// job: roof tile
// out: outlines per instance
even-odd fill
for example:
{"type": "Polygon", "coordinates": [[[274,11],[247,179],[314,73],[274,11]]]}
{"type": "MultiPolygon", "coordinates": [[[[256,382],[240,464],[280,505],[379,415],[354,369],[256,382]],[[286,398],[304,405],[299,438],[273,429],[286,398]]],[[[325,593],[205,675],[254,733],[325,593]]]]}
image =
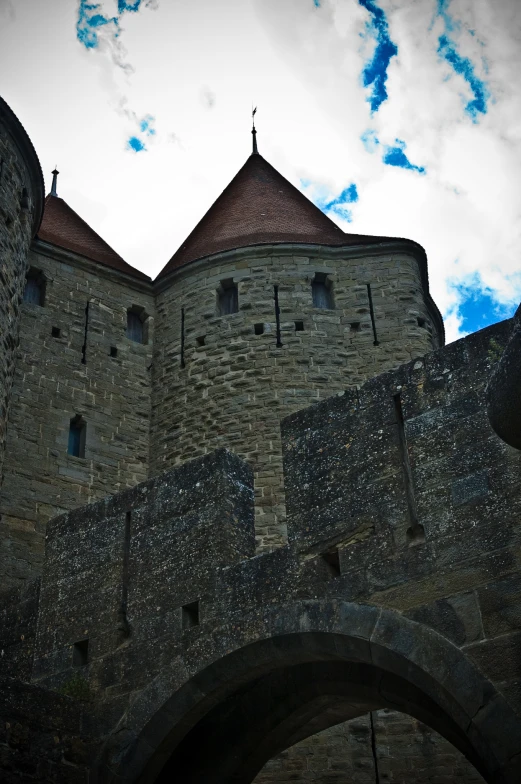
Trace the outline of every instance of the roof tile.
{"type": "Polygon", "coordinates": [[[87,258],[142,280],[151,280],[148,276],[127,263],[62,199],[50,194],[46,198],[43,219],[37,235],[40,239],[76,253],[87,258]]]}

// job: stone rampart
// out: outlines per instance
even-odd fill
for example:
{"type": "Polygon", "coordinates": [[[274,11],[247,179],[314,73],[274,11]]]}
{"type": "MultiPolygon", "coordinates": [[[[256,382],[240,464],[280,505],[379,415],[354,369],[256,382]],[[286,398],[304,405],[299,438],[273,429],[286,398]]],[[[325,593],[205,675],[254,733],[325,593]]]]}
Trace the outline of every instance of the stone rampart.
{"type": "Polygon", "coordinates": [[[431,726],[464,753],[488,782],[518,782],[521,762],[521,709],[517,663],[521,646],[519,573],[520,454],[499,440],[488,423],[483,389],[499,351],[507,342],[511,324],[504,322],[368,382],[356,394],[345,393],[286,418],[282,426],[289,544],[275,551],[254,557],[252,473],[240,459],[223,450],[199,459],[109,499],[72,512],[50,523],[41,594],[33,678],[41,687],[64,690],[79,678],[92,695],[103,745],[94,780],[166,780],[175,773],[185,782],[228,780],[251,782],[267,760],[305,737],[372,710],[396,708],[431,726]]]}

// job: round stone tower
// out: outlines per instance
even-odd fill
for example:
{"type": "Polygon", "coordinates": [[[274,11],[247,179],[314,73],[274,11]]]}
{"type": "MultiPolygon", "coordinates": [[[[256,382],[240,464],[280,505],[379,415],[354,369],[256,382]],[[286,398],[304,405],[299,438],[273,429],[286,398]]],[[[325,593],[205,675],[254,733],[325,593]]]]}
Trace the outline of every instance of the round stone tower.
{"type": "Polygon", "coordinates": [[[18,340],[19,318],[19,308],[23,293],[27,268],[27,261],[29,246],[39,227],[43,213],[44,195],[44,181],[37,155],[29,138],[21,123],[6,103],[0,97],[0,480],[1,484],[6,422],[14,365],[14,351],[18,340]]]}
{"type": "Polygon", "coordinates": [[[151,446],[151,470],[154,474],[224,445],[251,462],[255,470],[256,530],[259,551],[282,545],[286,537],[280,425],[282,417],[443,345],[444,336],[441,315],[429,294],[426,256],[421,246],[409,240],[344,233],[255,151],[163,270],[158,279],[151,446]]]}

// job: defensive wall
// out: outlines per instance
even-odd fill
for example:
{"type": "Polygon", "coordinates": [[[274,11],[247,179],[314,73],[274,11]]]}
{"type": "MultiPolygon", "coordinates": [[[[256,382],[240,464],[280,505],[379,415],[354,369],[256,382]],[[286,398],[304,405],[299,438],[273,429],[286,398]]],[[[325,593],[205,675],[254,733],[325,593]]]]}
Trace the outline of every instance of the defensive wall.
{"type": "Polygon", "coordinates": [[[36,153],[29,138],[20,122],[5,102],[0,97],[0,399],[0,484],[5,444],[5,435],[19,326],[19,309],[25,282],[29,245],[40,224],[43,211],[44,189],[43,177],[36,153]]]}
{"type": "MultiPolygon", "coordinates": [[[[24,703],[37,712],[39,695],[62,694],[65,712],[72,694],[80,698],[82,727],[72,722],[68,735],[90,749],[91,782],[170,781],[174,774],[184,782],[251,782],[271,758],[299,741],[340,722],[383,709],[398,710],[435,729],[466,756],[487,782],[518,782],[521,772],[521,710],[519,660],[521,651],[520,510],[520,453],[496,437],[487,418],[484,387],[507,342],[513,324],[505,321],[286,418],[282,424],[288,543],[269,553],[255,555],[253,474],[249,465],[223,448],[104,500],[52,520],[47,527],[46,554],[36,622],[27,622],[28,637],[34,634],[34,658],[24,703]]],[[[23,665],[21,635],[14,631],[2,661],[13,677],[23,665]]],[[[86,780],[86,761],[69,766],[77,781],[86,780]]],[[[26,596],[27,615],[36,620],[34,600],[26,596]]],[[[35,748],[36,758],[48,760],[48,748],[35,748]]]]}

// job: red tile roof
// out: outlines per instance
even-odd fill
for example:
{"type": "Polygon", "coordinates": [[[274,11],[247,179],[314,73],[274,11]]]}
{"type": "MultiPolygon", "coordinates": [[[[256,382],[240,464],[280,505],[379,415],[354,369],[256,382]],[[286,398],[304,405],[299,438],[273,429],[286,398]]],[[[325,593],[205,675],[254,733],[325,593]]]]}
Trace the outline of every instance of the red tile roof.
{"type": "Polygon", "coordinates": [[[260,244],[283,243],[301,243],[338,246],[368,244],[390,240],[386,238],[345,233],[259,154],[252,154],[185,241],[159,274],[159,279],[174,269],[194,260],[222,251],[260,244]]]}
{"type": "Polygon", "coordinates": [[[87,258],[142,280],[151,280],[148,276],[133,267],[126,262],[61,198],[49,194],[45,200],[43,220],[37,235],[40,239],[76,253],[87,258]]]}

